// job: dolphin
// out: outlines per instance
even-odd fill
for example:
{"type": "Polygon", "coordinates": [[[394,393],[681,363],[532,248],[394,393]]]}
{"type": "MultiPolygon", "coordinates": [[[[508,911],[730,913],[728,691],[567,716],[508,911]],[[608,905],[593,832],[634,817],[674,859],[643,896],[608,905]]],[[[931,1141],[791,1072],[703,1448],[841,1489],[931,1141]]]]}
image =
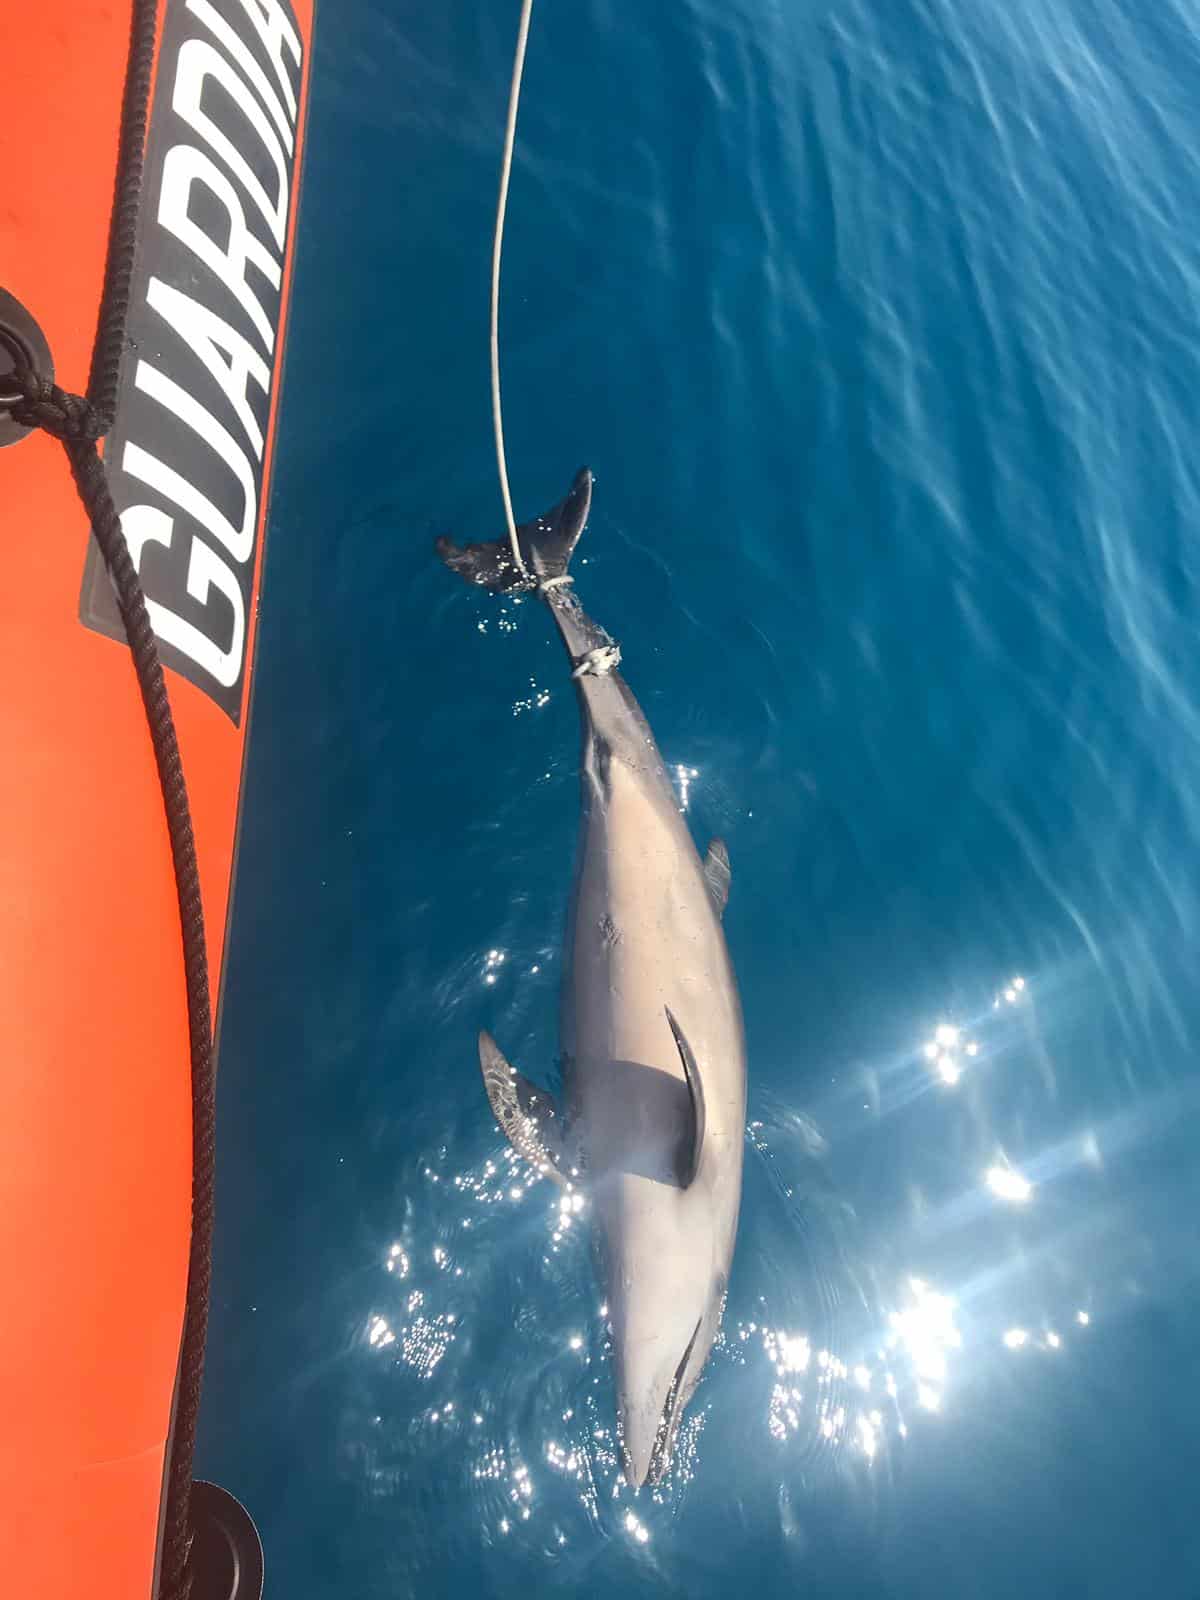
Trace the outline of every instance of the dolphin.
{"type": "Polygon", "coordinates": [[[508,538],[461,548],[445,537],[437,542],[442,561],[466,579],[498,593],[535,588],[550,610],[570,660],[582,722],[582,815],[560,1007],[564,1105],[513,1068],[488,1032],[478,1038],[481,1070],[494,1114],[519,1156],[567,1189],[585,1184],[598,1234],[613,1350],[624,1475],[634,1487],[660,1481],[670,1462],[679,1423],[696,1386],[721,1323],[735,1242],[742,1184],[746,1095],[746,1059],[740,999],[721,923],[731,881],[728,853],[717,839],[700,860],[649,725],[618,668],[620,648],[580,606],[567,567],[589,515],[593,475],[582,468],[564,501],[516,531],[525,572],[514,563],[508,538]]]}

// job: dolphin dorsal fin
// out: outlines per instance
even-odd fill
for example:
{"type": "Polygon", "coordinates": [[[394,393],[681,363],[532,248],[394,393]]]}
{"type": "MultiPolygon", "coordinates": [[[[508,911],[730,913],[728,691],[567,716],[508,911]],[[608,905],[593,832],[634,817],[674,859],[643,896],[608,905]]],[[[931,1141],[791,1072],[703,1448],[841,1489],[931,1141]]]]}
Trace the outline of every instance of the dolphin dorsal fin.
{"type": "Polygon", "coordinates": [[[706,1117],[703,1087],[695,1057],[679,1025],[670,1009],[666,1007],[666,1016],[674,1037],[682,1063],[688,1090],[691,1109],[690,1125],[682,1153],[680,1177],[681,1186],[686,1189],[693,1183],[700,1167],[704,1142],[706,1117]]]}
{"type": "Polygon", "coordinates": [[[489,1102],[502,1130],[519,1156],[540,1172],[564,1187],[569,1185],[563,1138],[563,1121],[553,1096],[532,1084],[509,1064],[492,1036],[485,1031],[479,1034],[480,1065],[489,1102]]]}
{"type": "Polygon", "coordinates": [[[718,918],[723,916],[728,900],[731,881],[731,866],[727,848],[723,840],[717,838],[710,841],[703,865],[703,872],[712,904],[718,918]]]}

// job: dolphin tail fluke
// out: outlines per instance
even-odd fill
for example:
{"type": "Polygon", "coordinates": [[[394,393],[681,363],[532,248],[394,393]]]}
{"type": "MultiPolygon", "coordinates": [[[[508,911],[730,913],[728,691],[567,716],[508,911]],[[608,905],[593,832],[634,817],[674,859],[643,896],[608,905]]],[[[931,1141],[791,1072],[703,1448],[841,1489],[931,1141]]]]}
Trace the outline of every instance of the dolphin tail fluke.
{"type": "MultiPolygon", "coordinates": [[[[542,516],[517,528],[519,549],[530,578],[539,583],[566,576],[570,559],[586,523],[591,500],[592,476],[588,468],[580,469],[566,497],[542,516]]],[[[508,536],[497,540],[460,547],[445,536],[437,540],[436,549],[443,562],[466,580],[500,593],[529,586],[529,582],[514,562],[508,536]]]]}
{"type": "Polygon", "coordinates": [[[507,1060],[490,1034],[484,1031],[479,1034],[480,1065],[489,1102],[502,1130],[519,1156],[541,1173],[563,1186],[569,1185],[569,1168],[564,1147],[562,1118],[552,1096],[529,1082],[507,1060]]]}

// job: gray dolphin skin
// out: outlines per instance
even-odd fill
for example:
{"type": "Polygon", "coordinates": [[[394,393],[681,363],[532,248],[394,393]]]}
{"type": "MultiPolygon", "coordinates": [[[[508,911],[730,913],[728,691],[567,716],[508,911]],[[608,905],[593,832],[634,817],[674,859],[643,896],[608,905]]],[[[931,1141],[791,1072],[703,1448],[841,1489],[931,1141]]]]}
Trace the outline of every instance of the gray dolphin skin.
{"type": "Polygon", "coordinates": [[[681,1417],[698,1381],[721,1322],[736,1234],[742,1182],[747,1065],[740,1002],[721,922],[730,882],[729,856],[718,840],[699,858],[650,728],[616,665],[620,655],[611,637],[585,614],[566,572],[589,513],[593,477],[584,468],[561,504],[517,532],[529,579],[514,564],[508,539],[460,548],[444,538],[437,543],[442,560],[465,578],[494,591],[529,589],[533,578],[554,619],[570,659],[582,721],[582,820],[563,980],[561,1034],[565,1103],[562,1107],[510,1066],[489,1034],[479,1036],[484,1082],[497,1119],[519,1155],[560,1184],[585,1186],[599,1237],[614,1353],[620,1436],[626,1477],[635,1486],[659,1481],[669,1464],[681,1417]]]}

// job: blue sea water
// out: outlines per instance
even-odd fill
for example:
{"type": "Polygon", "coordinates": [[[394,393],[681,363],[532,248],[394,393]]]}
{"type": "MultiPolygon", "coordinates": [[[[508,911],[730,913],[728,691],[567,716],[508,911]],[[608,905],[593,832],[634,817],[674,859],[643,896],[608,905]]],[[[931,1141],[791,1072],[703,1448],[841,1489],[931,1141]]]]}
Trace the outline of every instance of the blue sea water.
{"type": "Polygon", "coordinates": [[[252,1508],[267,1546],[268,1594],[311,1600],[419,1597],[810,1595],[918,1600],[1200,1595],[1198,1291],[1200,1212],[1196,857],[1200,842],[1195,417],[1200,384],[1200,11],[1183,0],[579,0],[535,5],[506,239],[502,341],[510,466],[519,515],[556,501],[582,461],[598,476],[577,582],[588,608],[614,632],[700,843],[721,833],[734,863],[727,927],[748,1021],[751,1120],[741,1232],[726,1317],[671,1481],[634,1497],[617,1477],[610,1370],[584,1233],[506,1157],[481,1090],[473,1036],[486,1025],[531,1076],[553,1079],[560,949],[577,815],[575,703],[541,609],[473,594],[437,566],[432,538],[500,532],[486,369],[489,238],[518,6],[342,0],[322,5],[221,1061],[218,1271],[200,1465],[252,1508]]]}

